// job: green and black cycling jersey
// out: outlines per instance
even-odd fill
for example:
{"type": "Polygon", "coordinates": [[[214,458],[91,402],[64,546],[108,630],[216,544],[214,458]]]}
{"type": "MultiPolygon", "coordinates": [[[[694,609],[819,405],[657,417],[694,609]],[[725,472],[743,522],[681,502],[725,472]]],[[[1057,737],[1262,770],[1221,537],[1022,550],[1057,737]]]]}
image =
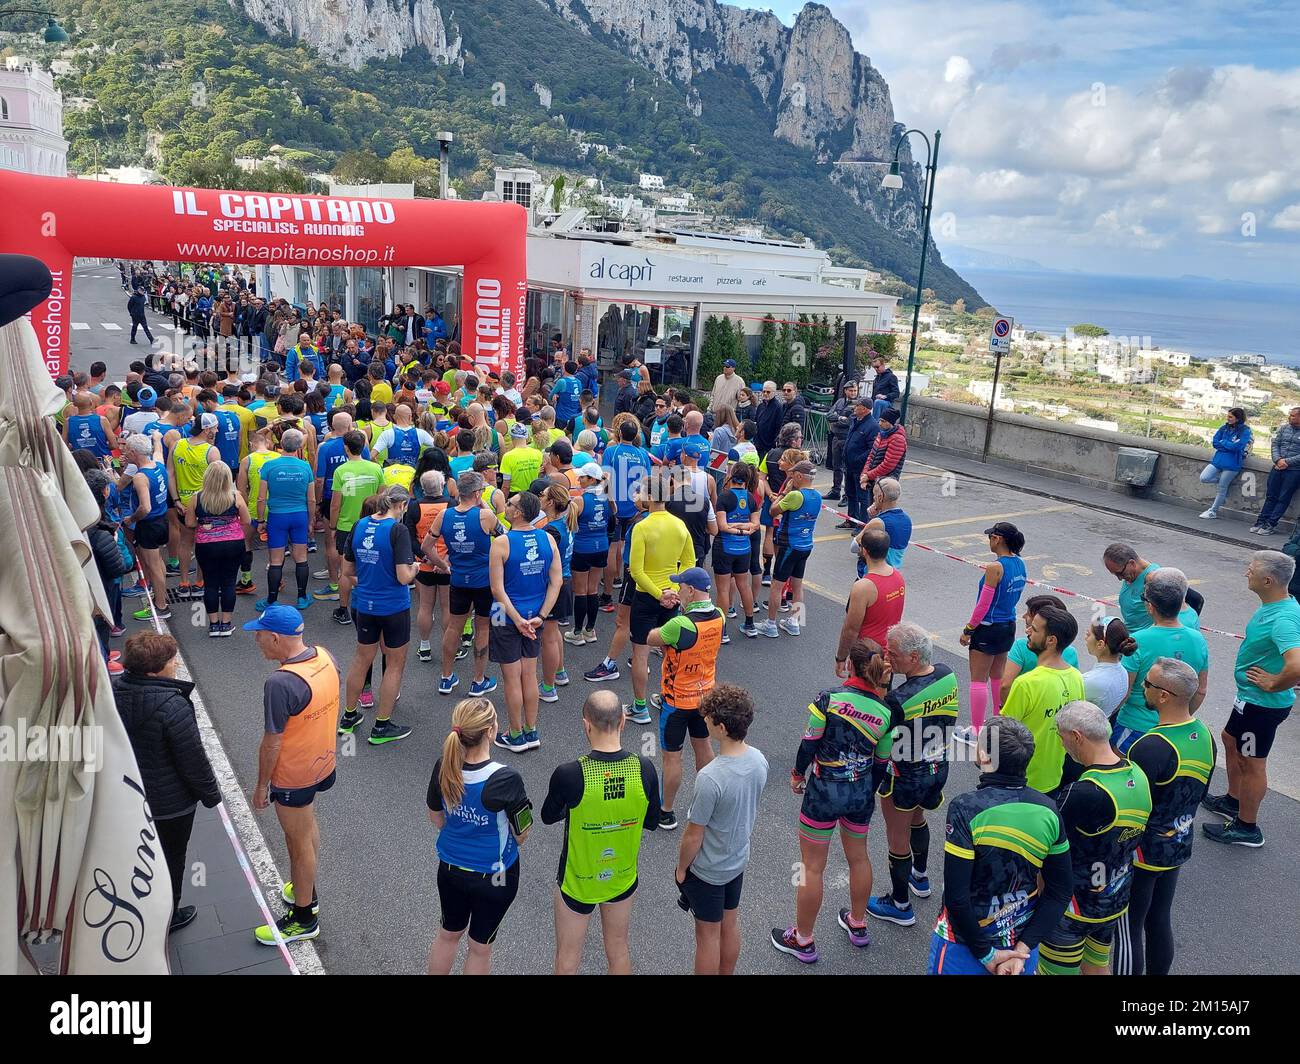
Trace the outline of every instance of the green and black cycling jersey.
{"type": "Polygon", "coordinates": [[[796,756],[795,773],[804,777],[811,763],[814,777],[829,782],[853,782],[870,778],[877,785],[884,774],[884,762],[889,756],[892,741],[891,712],[876,691],[855,678],[838,688],[822,692],[810,706],[808,724],[796,756]]]}
{"type": "Polygon", "coordinates": [[[1128,756],[1147,776],[1152,790],[1152,810],[1133,861],[1139,869],[1161,871],[1179,867],[1190,858],[1194,836],[1193,829],[1196,810],[1209,788],[1216,757],[1215,745],[1209,728],[1198,718],[1181,724],[1169,725],[1159,724],[1139,738],[1129,749],[1128,756]]]}
{"type": "Polygon", "coordinates": [[[1152,802],[1150,786],[1143,770],[1123,757],[1116,765],[1086,767],[1078,780],[1060,791],[1059,810],[1069,838],[1074,890],[1066,915],[1081,922],[1100,923],[1117,917],[1127,909],[1132,880],[1132,862],[1151,813],[1152,802]]]}
{"type": "Polygon", "coordinates": [[[896,777],[929,776],[935,772],[935,767],[946,763],[950,736],[957,719],[959,704],[957,679],[951,668],[936,663],[930,673],[909,678],[888,693],[885,700],[892,712],[893,736],[889,774],[896,777]]]}
{"type": "Polygon", "coordinates": [[[975,791],[960,795],[951,803],[946,823],[944,904],[934,931],[942,938],[963,944],[979,959],[992,949],[1009,949],[1022,941],[1034,949],[1060,920],[1071,893],[1072,879],[1067,836],[1052,800],[1026,785],[1024,777],[985,772],[975,791]],[[1044,883],[1040,898],[1039,875],[1044,883]]]}

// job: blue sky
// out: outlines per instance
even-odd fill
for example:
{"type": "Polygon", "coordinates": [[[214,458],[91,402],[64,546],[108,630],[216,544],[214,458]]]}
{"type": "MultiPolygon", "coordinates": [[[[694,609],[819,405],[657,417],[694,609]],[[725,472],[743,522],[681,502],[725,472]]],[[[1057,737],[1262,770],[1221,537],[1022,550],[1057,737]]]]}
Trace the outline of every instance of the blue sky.
{"type": "MultiPolygon", "coordinates": [[[[1300,273],[1300,25],[1294,4],[1245,2],[1070,0],[831,0],[827,5],[890,84],[896,117],[910,126],[944,130],[935,208],[936,238],[942,247],[955,244],[1090,272],[1178,276],[1185,273],[1242,280],[1297,282],[1300,273]]],[[[773,11],[789,25],[804,4],[776,0],[741,5],[773,11]]]]}

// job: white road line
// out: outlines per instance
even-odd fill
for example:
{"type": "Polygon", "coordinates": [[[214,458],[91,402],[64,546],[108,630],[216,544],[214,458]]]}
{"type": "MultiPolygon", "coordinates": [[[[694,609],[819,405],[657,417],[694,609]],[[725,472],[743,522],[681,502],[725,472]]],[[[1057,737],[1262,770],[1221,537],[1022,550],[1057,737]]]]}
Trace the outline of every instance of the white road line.
{"type": "MultiPolygon", "coordinates": [[[[223,801],[245,848],[251,865],[268,898],[278,900],[280,888],[284,881],[267,846],[259,824],[253,814],[223,744],[196,686],[190,695],[203,743],[221,789],[223,801]]],[[[302,974],[320,975],[327,974],[314,945],[310,940],[289,944],[289,948],[302,974]]],[[[193,681],[183,654],[178,652],[178,678],[193,681]]],[[[268,951],[268,959],[275,955],[268,951]]]]}
{"type": "Polygon", "coordinates": [[[89,323],[81,322],[74,322],[70,324],[74,331],[89,330],[91,327],[89,323]]]}
{"type": "Polygon", "coordinates": [[[120,331],[122,327],[119,324],[110,322],[101,322],[100,324],[103,329],[111,331],[120,331]]]}

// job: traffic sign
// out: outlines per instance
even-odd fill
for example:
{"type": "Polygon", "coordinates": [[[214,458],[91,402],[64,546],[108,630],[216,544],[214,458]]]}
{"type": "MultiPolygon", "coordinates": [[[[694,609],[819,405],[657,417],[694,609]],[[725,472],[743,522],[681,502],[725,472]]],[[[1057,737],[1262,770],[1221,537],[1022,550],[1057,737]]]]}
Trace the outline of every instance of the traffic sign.
{"type": "Polygon", "coordinates": [[[1009,354],[1011,350],[1011,336],[1014,320],[1008,317],[998,317],[993,320],[990,338],[990,352],[999,356],[1009,354]]]}

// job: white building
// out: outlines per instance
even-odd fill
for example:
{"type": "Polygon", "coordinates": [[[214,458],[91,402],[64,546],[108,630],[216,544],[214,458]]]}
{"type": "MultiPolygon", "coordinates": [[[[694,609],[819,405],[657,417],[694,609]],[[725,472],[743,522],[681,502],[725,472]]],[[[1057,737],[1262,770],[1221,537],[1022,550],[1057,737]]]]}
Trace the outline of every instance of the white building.
{"type": "Polygon", "coordinates": [[[129,166],[108,168],[97,173],[77,175],[79,179],[112,183],[139,185],[165,183],[160,172],[144,167],[129,166]]]}
{"type": "Polygon", "coordinates": [[[1141,356],[1162,361],[1176,368],[1185,368],[1190,365],[1191,357],[1189,353],[1184,352],[1156,350],[1152,351],[1144,351],[1141,356]]]}
{"type": "Polygon", "coordinates": [[[1263,376],[1274,384],[1295,386],[1300,385],[1300,377],[1295,370],[1278,366],[1272,366],[1263,370],[1263,376]]]}
{"type": "Polygon", "coordinates": [[[1250,388],[1253,384],[1253,378],[1248,374],[1220,365],[1215,365],[1211,371],[1211,375],[1214,381],[1228,388],[1250,388]]]}
{"type": "Polygon", "coordinates": [[[654,191],[661,191],[664,187],[664,180],[662,176],[645,173],[639,174],[639,186],[641,190],[654,191]]]}
{"type": "Polygon", "coordinates": [[[54,86],[52,76],[29,59],[15,56],[8,58],[0,75],[0,168],[44,176],[67,176],[66,158],[68,143],[63,136],[63,103],[61,94],[54,86]]]}

